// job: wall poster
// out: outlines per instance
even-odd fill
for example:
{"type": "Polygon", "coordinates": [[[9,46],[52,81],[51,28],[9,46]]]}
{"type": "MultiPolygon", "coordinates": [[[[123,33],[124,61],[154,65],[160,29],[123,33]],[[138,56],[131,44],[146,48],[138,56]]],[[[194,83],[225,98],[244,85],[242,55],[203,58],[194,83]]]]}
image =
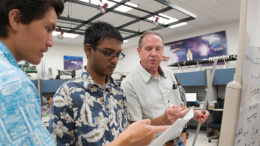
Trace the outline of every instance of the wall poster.
{"type": "Polygon", "coordinates": [[[189,61],[194,60],[194,61],[198,60],[207,59],[211,57],[213,57],[227,55],[227,47],[226,36],[225,31],[219,31],[221,32],[217,32],[200,36],[195,37],[177,41],[168,43],[165,44],[165,48],[164,51],[162,64],[165,65],[170,65],[175,63],[189,61]]]}
{"type": "Polygon", "coordinates": [[[83,57],[77,56],[64,56],[64,69],[71,70],[77,70],[82,68],[83,64],[83,57]]]}

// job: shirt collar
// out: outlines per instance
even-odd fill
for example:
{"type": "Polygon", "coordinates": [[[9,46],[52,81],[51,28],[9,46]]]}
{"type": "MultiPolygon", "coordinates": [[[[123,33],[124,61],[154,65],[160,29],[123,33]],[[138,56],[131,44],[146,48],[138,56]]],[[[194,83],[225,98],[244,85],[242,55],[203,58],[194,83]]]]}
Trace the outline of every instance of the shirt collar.
{"type": "MultiPolygon", "coordinates": [[[[96,83],[95,82],[88,72],[84,69],[84,70],[81,75],[81,77],[84,82],[84,83],[88,83],[87,88],[97,87],[101,88],[101,86],[96,83]]],[[[119,87],[119,86],[114,80],[111,76],[107,76],[105,80],[106,80],[106,82],[105,89],[109,89],[110,90],[112,88],[119,87]]]]}
{"type": "Polygon", "coordinates": [[[1,41],[0,42],[0,56],[2,56],[6,58],[11,64],[18,68],[19,68],[19,66],[13,55],[7,46],[1,41]]]}
{"type": "MultiPolygon", "coordinates": [[[[140,74],[146,83],[152,78],[154,77],[150,74],[150,73],[145,70],[141,64],[141,62],[139,63],[137,68],[140,73],[140,74]]],[[[162,68],[161,67],[160,65],[158,68],[159,76],[165,77],[166,78],[165,74],[162,68]]]]}

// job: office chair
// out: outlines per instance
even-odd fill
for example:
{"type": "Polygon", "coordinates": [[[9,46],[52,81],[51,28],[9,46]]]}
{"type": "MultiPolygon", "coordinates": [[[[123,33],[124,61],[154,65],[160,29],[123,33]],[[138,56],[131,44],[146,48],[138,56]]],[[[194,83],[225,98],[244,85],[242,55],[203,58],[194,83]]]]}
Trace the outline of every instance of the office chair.
{"type": "MultiPolygon", "coordinates": [[[[223,111],[211,111],[211,116],[212,114],[213,121],[207,124],[208,128],[210,128],[214,130],[217,130],[218,132],[218,134],[214,136],[208,137],[208,142],[211,142],[212,139],[217,139],[217,140],[219,139],[219,135],[221,128],[222,117],[223,111]]],[[[223,108],[224,103],[222,102],[217,102],[219,103],[215,103],[215,108],[223,108]]]]}
{"type": "Polygon", "coordinates": [[[210,141],[214,139],[219,139],[219,134],[221,126],[221,123],[217,123],[213,121],[213,122],[208,123],[208,128],[209,128],[213,129],[218,130],[218,134],[213,136],[208,137],[208,142],[212,142],[210,141]]]}

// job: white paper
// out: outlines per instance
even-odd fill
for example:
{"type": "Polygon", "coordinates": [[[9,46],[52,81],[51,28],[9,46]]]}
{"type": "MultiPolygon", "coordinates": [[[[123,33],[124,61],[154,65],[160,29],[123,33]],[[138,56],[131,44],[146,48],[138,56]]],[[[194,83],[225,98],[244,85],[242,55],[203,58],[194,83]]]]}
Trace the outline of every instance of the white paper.
{"type": "Polygon", "coordinates": [[[168,141],[171,139],[175,138],[179,136],[180,136],[181,132],[182,132],[183,128],[188,121],[192,118],[193,118],[194,114],[192,107],[187,114],[182,118],[180,118],[174,123],[165,131],[148,146],[162,146],[168,141]]]}

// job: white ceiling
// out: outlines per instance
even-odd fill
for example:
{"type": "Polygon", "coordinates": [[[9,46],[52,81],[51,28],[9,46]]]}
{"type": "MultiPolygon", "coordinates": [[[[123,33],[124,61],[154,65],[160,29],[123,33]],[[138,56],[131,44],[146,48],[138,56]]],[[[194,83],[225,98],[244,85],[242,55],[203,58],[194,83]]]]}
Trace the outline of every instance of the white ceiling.
{"type": "MultiPolygon", "coordinates": [[[[173,4],[183,8],[197,15],[197,19],[188,21],[188,25],[186,25],[172,29],[170,28],[164,28],[157,31],[165,38],[173,35],[180,35],[211,26],[215,26],[231,22],[239,19],[240,9],[240,0],[168,0],[173,4]]],[[[99,13],[97,9],[73,3],[66,2],[64,11],[62,15],[66,17],[68,16],[82,20],[86,20],[99,13]]],[[[94,21],[105,21],[110,23],[115,26],[119,26],[128,22],[135,19],[113,13],[107,13],[94,21]]],[[[152,0],[132,0],[129,2],[137,4],[141,8],[147,10],[151,12],[157,11],[159,9],[167,7],[152,0]]],[[[61,40],[54,37],[54,44],[75,45],[82,45],[84,37],[80,36],[74,39],[63,38],[65,39],[61,40]]],[[[142,31],[147,29],[157,27],[153,24],[148,23],[146,22],[140,21],[132,25],[126,27],[127,29],[137,31],[139,30],[142,31]]],[[[124,43],[123,48],[128,48],[137,45],[138,37],[129,39],[128,43],[124,43]]],[[[181,13],[172,10],[165,13],[164,14],[168,15],[175,18],[180,19],[184,17],[181,13]]],[[[147,14],[146,13],[135,11],[137,10],[131,10],[126,13],[137,15],[141,17],[147,14]]],[[[68,25],[68,27],[74,26],[78,26],[73,23],[68,25]]],[[[58,25],[61,24],[61,20],[58,20],[58,25]]],[[[83,30],[87,27],[83,27],[81,29],[83,30]]],[[[123,37],[125,32],[122,32],[123,37]]]]}

